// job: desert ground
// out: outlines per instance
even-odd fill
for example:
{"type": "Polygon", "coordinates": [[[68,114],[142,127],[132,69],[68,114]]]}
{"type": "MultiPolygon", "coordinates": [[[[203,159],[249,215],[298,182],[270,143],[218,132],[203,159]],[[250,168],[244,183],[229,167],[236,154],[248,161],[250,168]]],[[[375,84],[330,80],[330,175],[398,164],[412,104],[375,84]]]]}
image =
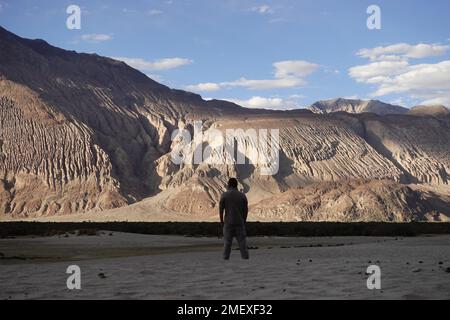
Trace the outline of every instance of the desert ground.
{"type": "Polygon", "coordinates": [[[218,238],[146,235],[101,231],[96,236],[70,234],[48,237],[19,237],[0,240],[0,299],[450,299],[450,236],[425,236],[408,238],[396,237],[323,237],[317,238],[257,237],[249,238],[251,260],[241,260],[238,251],[234,250],[230,261],[221,261],[222,240],[218,238]],[[368,290],[366,284],[366,268],[373,263],[381,268],[381,290],[368,290]],[[69,290],[66,286],[67,277],[66,270],[69,265],[78,265],[81,269],[81,290],[69,290]]]}

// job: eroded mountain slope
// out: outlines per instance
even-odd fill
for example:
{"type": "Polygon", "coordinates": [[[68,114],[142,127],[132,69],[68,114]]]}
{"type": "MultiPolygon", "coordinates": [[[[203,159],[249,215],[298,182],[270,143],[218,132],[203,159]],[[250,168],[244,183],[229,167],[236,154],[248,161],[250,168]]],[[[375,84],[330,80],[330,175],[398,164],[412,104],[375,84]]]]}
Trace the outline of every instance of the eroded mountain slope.
{"type": "MultiPolygon", "coordinates": [[[[365,183],[348,186],[339,185],[340,181],[366,181],[377,190],[380,199],[410,199],[406,201],[394,201],[392,206],[382,206],[386,201],[362,201],[356,213],[330,201],[312,219],[348,220],[355,216],[359,219],[404,220],[434,217],[429,206],[422,203],[423,198],[399,183],[427,184],[430,188],[449,185],[450,117],[446,115],[433,116],[354,114],[342,113],[316,114],[303,110],[285,111],[250,110],[219,100],[205,101],[198,95],[165,87],[121,62],[95,55],[81,54],[56,48],[41,40],[21,39],[0,27],[0,215],[14,217],[71,214],[89,211],[93,213],[144,200],[141,209],[149,212],[146,219],[151,220],[152,211],[168,212],[177,220],[177,214],[210,217],[216,214],[218,199],[229,176],[237,176],[254,209],[263,208],[264,213],[279,212],[279,199],[308,195],[312,184],[323,183],[324,188],[345,188],[344,193],[364,197],[366,192],[359,191],[365,183]],[[261,164],[227,164],[189,163],[177,165],[172,162],[170,153],[178,144],[170,139],[172,133],[180,124],[192,132],[193,121],[202,120],[206,127],[224,131],[228,129],[280,129],[279,171],[274,175],[260,175],[261,164]],[[390,181],[386,188],[379,188],[374,180],[390,181]]],[[[244,136],[236,136],[237,142],[251,147],[258,154],[261,150],[257,140],[244,136]]],[[[302,209],[296,217],[286,213],[285,219],[302,217],[302,209]]],[[[215,155],[224,158],[223,151],[215,155]]]]}

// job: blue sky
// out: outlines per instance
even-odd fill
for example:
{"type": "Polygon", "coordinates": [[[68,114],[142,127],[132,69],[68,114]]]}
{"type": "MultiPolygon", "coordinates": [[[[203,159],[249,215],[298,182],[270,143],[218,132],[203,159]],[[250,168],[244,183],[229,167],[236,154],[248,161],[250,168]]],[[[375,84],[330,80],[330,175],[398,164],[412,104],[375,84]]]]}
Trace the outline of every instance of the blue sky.
{"type": "Polygon", "coordinates": [[[446,0],[370,0],[280,0],[276,1],[242,0],[170,0],[108,1],[0,0],[0,25],[23,37],[44,39],[54,45],[67,49],[119,58],[158,81],[171,87],[185,89],[201,94],[205,98],[229,99],[250,107],[262,107],[280,109],[306,106],[318,100],[339,97],[348,97],[364,99],[373,98],[410,107],[420,103],[440,103],[450,105],[450,1],[446,0]],[[69,30],[66,26],[66,9],[71,3],[81,7],[81,30],[69,30]],[[381,30],[369,30],[366,25],[368,5],[377,4],[381,10],[381,30]]]}

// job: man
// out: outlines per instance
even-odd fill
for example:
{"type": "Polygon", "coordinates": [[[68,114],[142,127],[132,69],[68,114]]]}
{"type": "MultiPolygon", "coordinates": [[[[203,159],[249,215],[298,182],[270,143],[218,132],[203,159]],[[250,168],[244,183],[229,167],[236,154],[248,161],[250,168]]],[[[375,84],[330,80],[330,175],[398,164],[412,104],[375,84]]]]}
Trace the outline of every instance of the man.
{"type": "Polygon", "coordinates": [[[246,240],[246,230],[245,225],[248,213],[248,202],[246,196],[237,190],[238,182],[235,178],[230,178],[228,184],[228,190],[222,194],[220,201],[220,206],[219,210],[221,225],[223,226],[224,242],[224,248],[223,257],[225,260],[229,260],[233,238],[234,237],[237,239],[241,254],[241,259],[249,259],[249,255],[246,240]]]}

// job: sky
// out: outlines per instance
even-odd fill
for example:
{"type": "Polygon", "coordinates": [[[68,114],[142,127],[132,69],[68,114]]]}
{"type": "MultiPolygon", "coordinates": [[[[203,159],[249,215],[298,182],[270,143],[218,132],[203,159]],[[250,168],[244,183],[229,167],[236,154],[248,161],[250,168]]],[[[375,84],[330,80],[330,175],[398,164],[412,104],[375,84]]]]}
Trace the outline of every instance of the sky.
{"type": "Polygon", "coordinates": [[[266,1],[254,0],[148,0],[125,1],[75,0],[0,0],[0,25],[22,37],[43,39],[51,44],[65,49],[98,54],[122,60],[155,80],[173,88],[196,92],[206,99],[223,99],[233,101],[247,107],[286,109],[305,107],[319,100],[336,98],[375,99],[408,107],[420,104],[443,104],[450,107],[450,0],[289,0],[266,1]],[[70,4],[80,7],[80,29],[69,29],[66,22],[73,12],[66,13],[70,4]],[[377,5],[380,11],[380,29],[368,29],[367,20],[373,21],[373,11],[367,12],[370,5],[377,5]]]}

